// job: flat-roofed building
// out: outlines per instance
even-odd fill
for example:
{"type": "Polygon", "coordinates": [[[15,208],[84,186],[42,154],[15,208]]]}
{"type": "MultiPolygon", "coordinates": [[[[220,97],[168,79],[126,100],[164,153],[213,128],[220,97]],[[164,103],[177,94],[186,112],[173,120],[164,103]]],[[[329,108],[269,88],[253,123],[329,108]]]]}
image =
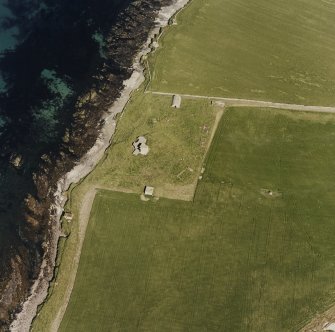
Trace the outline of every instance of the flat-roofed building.
{"type": "Polygon", "coordinates": [[[181,104],[181,100],[182,100],[180,95],[174,95],[173,94],[172,103],[171,107],[176,108],[180,108],[181,104]]]}
{"type": "Polygon", "coordinates": [[[149,186],[145,186],[144,191],[145,196],[153,196],[154,192],[154,187],[149,186]]]}

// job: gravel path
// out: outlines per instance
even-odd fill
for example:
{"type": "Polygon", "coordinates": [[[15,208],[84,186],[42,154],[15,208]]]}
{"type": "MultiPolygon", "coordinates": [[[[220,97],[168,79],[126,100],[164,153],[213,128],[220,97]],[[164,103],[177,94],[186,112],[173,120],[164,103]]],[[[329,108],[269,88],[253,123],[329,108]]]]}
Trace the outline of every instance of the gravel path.
{"type": "MultiPolygon", "coordinates": [[[[306,112],[335,113],[335,107],[317,106],[310,106],[294,104],[279,103],[264,101],[245,99],[229,98],[219,97],[203,96],[199,95],[183,94],[179,94],[181,97],[191,99],[209,99],[215,101],[224,103],[225,106],[255,107],[266,108],[271,108],[292,110],[306,112]]],[[[151,91],[147,91],[147,93],[151,93],[155,95],[172,96],[179,93],[170,93],[151,91]]]]}

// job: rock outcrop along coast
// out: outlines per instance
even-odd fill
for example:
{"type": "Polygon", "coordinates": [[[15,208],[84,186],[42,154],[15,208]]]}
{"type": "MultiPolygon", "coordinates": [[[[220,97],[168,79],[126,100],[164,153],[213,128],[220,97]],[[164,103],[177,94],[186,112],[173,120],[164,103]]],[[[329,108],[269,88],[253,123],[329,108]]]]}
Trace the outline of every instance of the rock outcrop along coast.
{"type": "MultiPolygon", "coordinates": [[[[40,156],[38,165],[32,174],[32,189],[27,191],[23,200],[19,232],[20,239],[24,242],[24,246],[6,258],[6,273],[2,273],[0,283],[0,330],[7,331],[16,316],[17,318],[11,329],[15,331],[22,331],[28,329],[37,307],[44,299],[47,293],[48,283],[52,279],[58,240],[61,232],[59,221],[66,198],[64,194],[71,182],[75,182],[92,170],[108,145],[115,128],[114,115],[122,110],[132,90],[138,86],[143,79],[143,69],[140,63],[140,57],[150,51],[150,40],[168,20],[173,13],[188,2],[184,0],[136,0],[121,8],[111,26],[105,45],[106,61],[100,65],[96,71],[91,72],[95,75],[88,86],[81,89],[81,93],[73,102],[73,110],[70,123],[64,128],[61,139],[52,152],[45,152],[40,156]],[[168,8],[161,12],[162,7],[168,8]],[[125,81],[127,86],[123,90],[125,81]]],[[[21,164],[26,160],[19,155],[9,157],[13,168],[20,172],[21,164]]]]}

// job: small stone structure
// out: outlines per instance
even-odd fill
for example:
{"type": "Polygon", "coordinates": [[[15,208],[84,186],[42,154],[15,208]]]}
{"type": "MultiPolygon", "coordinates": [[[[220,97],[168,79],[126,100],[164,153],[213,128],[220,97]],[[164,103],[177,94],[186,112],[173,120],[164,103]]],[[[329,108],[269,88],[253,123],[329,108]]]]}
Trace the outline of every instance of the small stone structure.
{"type": "Polygon", "coordinates": [[[147,196],[153,196],[154,192],[154,187],[149,186],[145,186],[144,191],[144,195],[147,196]]]}
{"type": "Polygon", "coordinates": [[[180,95],[174,95],[173,94],[172,103],[171,107],[176,108],[180,108],[181,104],[181,100],[182,100],[180,95]]]}
{"type": "Polygon", "coordinates": [[[266,189],[262,188],[260,191],[261,194],[266,197],[278,198],[282,196],[282,193],[281,192],[268,189],[266,189]]]}
{"type": "Polygon", "coordinates": [[[140,154],[143,155],[147,155],[149,151],[149,148],[146,143],[147,141],[148,140],[144,137],[143,136],[139,136],[136,141],[132,143],[134,149],[133,154],[135,156],[140,154]]]}
{"type": "Polygon", "coordinates": [[[69,222],[71,222],[73,218],[73,214],[69,212],[66,212],[64,215],[64,219],[68,221],[69,222]]]}
{"type": "Polygon", "coordinates": [[[159,47],[159,43],[156,41],[154,41],[151,46],[152,46],[153,49],[157,49],[159,47]]]}

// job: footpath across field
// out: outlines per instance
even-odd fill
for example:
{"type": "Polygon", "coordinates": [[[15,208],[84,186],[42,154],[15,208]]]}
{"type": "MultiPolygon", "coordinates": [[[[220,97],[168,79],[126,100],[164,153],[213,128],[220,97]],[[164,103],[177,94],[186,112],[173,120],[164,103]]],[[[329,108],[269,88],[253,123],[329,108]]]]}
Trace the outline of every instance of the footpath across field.
{"type": "Polygon", "coordinates": [[[335,291],[335,245],[333,239],[335,228],[333,217],[335,210],[333,202],[335,177],[334,136],[335,116],[329,115],[243,108],[233,108],[226,111],[221,121],[205,164],[205,172],[199,182],[193,202],[162,199],[143,202],[138,195],[100,190],[96,197],[87,231],[75,286],[60,331],[179,331],[183,330],[200,331],[290,331],[300,328],[318,311],[324,310],[333,300],[328,296],[335,291]]]}

